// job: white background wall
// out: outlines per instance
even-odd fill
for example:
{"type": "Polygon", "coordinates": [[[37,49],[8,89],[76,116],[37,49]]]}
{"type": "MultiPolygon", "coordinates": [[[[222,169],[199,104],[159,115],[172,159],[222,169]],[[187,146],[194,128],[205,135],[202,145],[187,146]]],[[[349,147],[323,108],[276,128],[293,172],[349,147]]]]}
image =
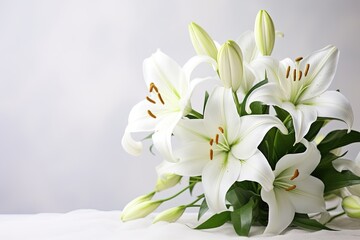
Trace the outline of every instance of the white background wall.
{"type": "MultiPolygon", "coordinates": [[[[187,32],[187,24],[195,20],[220,42],[236,38],[245,30],[252,29],[256,13],[261,9],[266,9],[272,16],[277,28],[285,33],[285,38],[278,40],[274,55],[280,58],[304,55],[330,44],[337,45],[341,52],[340,62],[335,80],[331,88],[338,89],[352,102],[355,114],[355,129],[360,129],[359,83],[360,79],[360,0],[303,0],[299,1],[277,0],[272,1],[248,0],[187,0],[175,1],[163,0],[143,1],[137,0],[117,1],[29,1],[0,1],[0,213],[62,212],[80,208],[94,208],[102,210],[120,209],[131,199],[152,189],[156,176],[154,167],[162,160],[147,153],[138,158],[127,155],[121,148],[121,138],[127,122],[127,116],[132,106],[144,98],[146,89],[142,76],[142,61],[159,47],[182,65],[194,54],[187,32]]],[[[354,157],[360,149],[354,144],[349,155],[354,157]]]]}

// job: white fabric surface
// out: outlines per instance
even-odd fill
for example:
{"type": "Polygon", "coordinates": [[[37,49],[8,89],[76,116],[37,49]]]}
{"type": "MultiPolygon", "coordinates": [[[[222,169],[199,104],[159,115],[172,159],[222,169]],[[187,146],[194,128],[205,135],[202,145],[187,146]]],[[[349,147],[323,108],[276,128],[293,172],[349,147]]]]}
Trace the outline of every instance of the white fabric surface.
{"type": "MultiPolygon", "coordinates": [[[[210,230],[193,230],[190,226],[196,226],[196,214],[186,214],[176,223],[169,223],[161,222],[154,224],[151,223],[154,217],[154,214],[146,218],[124,223],[119,219],[120,211],[111,211],[107,212],[94,210],[77,210],[66,214],[52,213],[46,213],[31,215],[0,215],[0,239],[8,240],[23,239],[30,240],[34,239],[39,240],[66,240],[70,239],[79,240],[131,240],[135,239],[148,240],[178,240],[189,239],[200,240],[204,239],[209,240],[246,239],[237,236],[229,223],[219,228],[210,230]]],[[[283,235],[277,236],[267,236],[261,235],[264,227],[253,227],[251,231],[251,239],[283,239],[300,240],[325,239],[329,240],[342,239],[360,239],[360,219],[341,218],[334,221],[331,226],[337,229],[342,229],[339,231],[326,231],[310,232],[298,229],[291,229],[286,231],[283,235]]]]}

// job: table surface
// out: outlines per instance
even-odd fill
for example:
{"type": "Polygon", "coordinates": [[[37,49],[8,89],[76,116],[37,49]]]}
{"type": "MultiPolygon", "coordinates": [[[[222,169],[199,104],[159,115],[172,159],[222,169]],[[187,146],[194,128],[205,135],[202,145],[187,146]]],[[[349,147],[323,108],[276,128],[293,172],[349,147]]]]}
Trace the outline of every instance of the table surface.
{"type": "MultiPolygon", "coordinates": [[[[200,240],[204,239],[209,240],[246,239],[237,236],[229,223],[219,228],[208,230],[194,230],[190,227],[197,225],[196,214],[190,213],[185,214],[175,223],[159,222],[153,225],[152,222],[154,215],[151,215],[146,218],[124,223],[119,219],[120,211],[77,210],[67,213],[47,213],[23,215],[0,215],[0,239],[13,240],[17,239],[56,240],[66,240],[70,239],[83,240],[110,240],[114,239],[118,240],[137,239],[145,240],[149,239],[160,240],[178,240],[189,239],[200,240]]],[[[311,240],[325,239],[329,240],[342,239],[360,239],[360,219],[352,219],[345,217],[335,220],[330,227],[342,230],[338,231],[324,231],[310,232],[293,228],[278,236],[266,236],[266,239],[273,239],[311,240]]],[[[264,239],[263,231],[264,227],[252,227],[251,232],[251,239],[264,239]]]]}

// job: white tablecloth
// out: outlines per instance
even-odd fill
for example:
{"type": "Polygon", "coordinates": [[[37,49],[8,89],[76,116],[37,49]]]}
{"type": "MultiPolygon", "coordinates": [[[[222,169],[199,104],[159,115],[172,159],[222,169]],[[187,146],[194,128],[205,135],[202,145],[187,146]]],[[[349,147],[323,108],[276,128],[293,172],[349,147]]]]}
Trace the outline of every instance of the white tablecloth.
{"type": "MultiPolygon", "coordinates": [[[[93,210],[77,210],[66,214],[52,213],[45,213],[30,215],[0,215],[0,240],[7,240],[24,239],[29,240],[35,239],[38,240],[69,240],[129,240],[137,239],[146,240],[182,240],[186,239],[203,240],[208,240],[247,239],[238,237],[233,230],[231,224],[226,224],[220,228],[208,230],[194,230],[189,226],[196,226],[196,214],[186,214],[176,223],[169,223],[161,222],[154,224],[151,223],[155,215],[151,215],[146,218],[124,223],[120,221],[120,211],[109,211],[109,212],[93,210]]],[[[326,231],[310,232],[298,229],[291,229],[286,231],[283,235],[267,237],[265,239],[317,240],[320,239],[332,240],[339,239],[360,239],[360,220],[356,219],[342,218],[334,221],[330,226],[342,230],[338,231],[326,231]]],[[[264,239],[265,236],[261,235],[264,229],[263,227],[253,227],[251,231],[251,239],[264,239]]]]}

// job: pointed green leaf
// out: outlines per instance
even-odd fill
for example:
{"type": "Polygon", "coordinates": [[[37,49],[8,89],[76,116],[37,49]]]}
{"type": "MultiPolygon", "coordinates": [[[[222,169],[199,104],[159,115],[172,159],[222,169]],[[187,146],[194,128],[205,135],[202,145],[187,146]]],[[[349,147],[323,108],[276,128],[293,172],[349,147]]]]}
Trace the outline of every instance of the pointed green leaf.
{"type": "Polygon", "coordinates": [[[240,208],[232,212],[231,213],[231,221],[235,230],[236,233],[240,236],[248,236],[249,234],[252,223],[253,217],[253,210],[254,202],[251,198],[248,203],[244,205],[240,208]]]}
{"type": "Polygon", "coordinates": [[[324,183],[325,187],[324,194],[328,193],[334,190],[345,187],[357,184],[360,184],[360,177],[359,177],[355,175],[350,171],[346,170],[346,171],[339,172],[334,169],[332,165],[326,167],[322,167],[321,169],[316,169],[316,170],[312,175],[318,178],[324,183]]]}
{"type": "Polygon", "coordinates": [[[293,221],[292,224],[298,227],[299,227],[311,230],[330,230],[335,231],[332,229],[327,227],[314,219],[310,219],[306,214],[298,214],[298,212],[295,216],[293,221]]]}
{"type": "Polygon", "coordinates": [[[351,144],[351,143],[360,142],[360,132],[358,132],[353,130],[347,134],[347,130],[336,130],[331,132],[322,140],[318,146],[318,150],[319,149],[321,153],[325,153],[337,148],[345,146],[351,144]]]}
{"type": "Polygon", "coordinates": [[[212,216],[207,220],[203,223],[196,227],[195,229],[207,229],[219,227],[226,223],[226,222],[230,220],[230,213],[229,211],[225,211],[214,215],[212,216]]]}
{"type": "Polygon", "coordinates": [[[318,118],[318,120],[311,124],[311,126],[308,132],[305,136],[304,138],[308,140],[309,141],[313,141],[321,129],[325,124],[325,120],[319,120],[318,118]]]}
{"type": "Polygon", "coordinates": [[[209,209],[205,198],[204,199],[200,206],[198,214],[198,220],[200,220],[200,219],[208,210],[209,209]]]}

